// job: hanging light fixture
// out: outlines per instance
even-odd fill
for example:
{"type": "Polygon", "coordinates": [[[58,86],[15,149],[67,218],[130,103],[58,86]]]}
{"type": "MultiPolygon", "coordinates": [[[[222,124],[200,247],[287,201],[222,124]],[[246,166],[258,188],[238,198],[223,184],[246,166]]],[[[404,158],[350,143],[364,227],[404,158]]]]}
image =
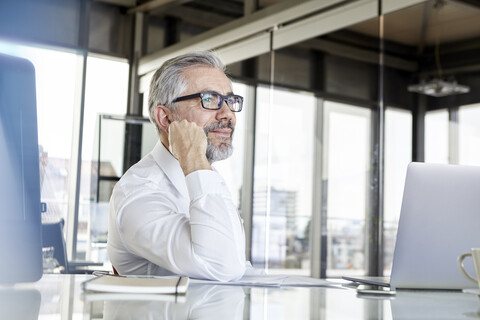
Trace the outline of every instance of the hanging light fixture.
{"type": "Polygon", "coordinates": [[[407,90],[410,92],[414,92],[431,96],[436,97],[440,97],[458,94],[467,93],[471,90],[469,87],[464,85],[458,84],[456,80],[452,78],[449,80],[443,80],[440,78],[434,78],[430,80],[424,80],[417,84],[409,85],[407,90]]]}
{"type": "MultiPolygon", "coordinates": [[[[441,97],[458,94],[467,93],[471,90],[469,87],[464,85],[458,84],[454,77],[452,76],[447,79],[442,76],[442,70],[440,61],[439,46],[438,33],[435,40],[435,59],[438,72],[438,76],[436,77],[421,80],[421,82],[417,84],[409,85],[407,88],[409,92],[414,92],[431,96],[436,97],[441,97]]],[[[438,18],[438,11],[447,3],[443,0],[435,0],[433,7],[437,14],[437,20],[438,18]]]]}

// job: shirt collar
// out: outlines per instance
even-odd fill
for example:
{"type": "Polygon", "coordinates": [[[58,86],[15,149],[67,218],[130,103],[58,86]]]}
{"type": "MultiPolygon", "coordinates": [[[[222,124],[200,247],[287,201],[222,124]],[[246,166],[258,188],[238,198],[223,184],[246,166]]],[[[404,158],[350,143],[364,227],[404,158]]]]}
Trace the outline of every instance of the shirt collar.
{"type": "Polygon", "coordinates": [[[178,161],[167,149],[159,140],[154,148],[152,152],[153,157],[158,165],[159,165],[176,188],[182,195],[188,198],[189,196],[188,190],[186,184],[185,176],[178,161]]]}

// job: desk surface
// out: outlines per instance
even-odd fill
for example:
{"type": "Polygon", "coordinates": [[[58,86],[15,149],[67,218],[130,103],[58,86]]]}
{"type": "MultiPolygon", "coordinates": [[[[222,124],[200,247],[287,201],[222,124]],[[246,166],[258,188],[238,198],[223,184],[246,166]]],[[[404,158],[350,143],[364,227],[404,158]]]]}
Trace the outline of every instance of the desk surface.
{"type": "Polygon", "coordinates": [[[92,277],[84,275],[52,275],[48,274],[35,284],[21,284],[8,288],[0,288],[0,313],[4,319],[83,319],[258,319],[375,319],[457,319],[480,318],[480,299],[475,295],[458,292],[428,291],[398,291],[394,298],[384,299],[364,298],[357,296],[355,290],[346,288],[304,288],[300,287],[274,288],[247,287],[214,285],[191,285],[183,301],[138,300],[139,296],[121,300],[104,300],[83,292],[81,286],[82,282],[92,277]]]}

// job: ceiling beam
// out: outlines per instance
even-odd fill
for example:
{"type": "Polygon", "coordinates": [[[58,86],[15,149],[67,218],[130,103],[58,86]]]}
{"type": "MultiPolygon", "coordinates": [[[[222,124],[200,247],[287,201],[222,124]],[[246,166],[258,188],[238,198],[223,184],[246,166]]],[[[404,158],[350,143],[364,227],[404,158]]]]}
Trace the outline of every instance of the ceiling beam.
{"type": "Polygon", "coordinates": [[[96,0],[94,1],[101,2],[102,2],[116,5],[126,7],[134,7],[136,3],[136,0],[96,0]]]}
{"type": "Polygon", "coordinates": [[[341,6],[339,6],[328,11],[320,13],[284,26],[280,28],[273,33],[273,41],[272,48],[275,50],[329,33],[377,17],[378,11],[378,4],[377,0],[361,0],[359,1],[351,1],[341,6]]]}
{"type": "Polygon", "coordinates": [[[156,10],[165,9],[174,6],[179,6],[184,3],[191,1],[192,0],[152,0],[135,7],[128,10],[127,13],[132,14],[132,13],[141,12],[151,12],[156,10]]]}
{"type": "Polygon", "coordinates": [[[201,9],[210,10],[210,11],[230,15],[237,18],[243,16],[244,6],[242,2],[233,1],[219,0],[195,0],[191,5],[201,9]]]}
{"type": "MultiPolygon", "coordinates": [[[[342,44],[331,40],[319,39],[313,39],[301,43],[296,46],[306,49],[315,50],[328,53],[337,56],[347,58],[353,60],[374,64],[379,64],[378,51],[359,48],[351,45],[342,44]]],[[[384,62],[385,66],[406,71],[413,72],[418,71],[418,62],[409,60],[386,54],[384,57],[384,62]]]]}
{"type": "Polygon", "coordinates": [[[181,19],[184,22],[191,25],[198,26],[209,29],[225,24],[232,21],[233,19],[227,16],[207,11],[197,9],[185,6],[180,7],[174,7],[164,11],[163,14],[166,15],[181,19]]]}
{"type": "Polygon", "coordinates": [[[382,0],[382,14],[386,14],[392,12],[411,6],[424,2],[429,0],[404,0],[400,1],[396,0],[382,0]]]}

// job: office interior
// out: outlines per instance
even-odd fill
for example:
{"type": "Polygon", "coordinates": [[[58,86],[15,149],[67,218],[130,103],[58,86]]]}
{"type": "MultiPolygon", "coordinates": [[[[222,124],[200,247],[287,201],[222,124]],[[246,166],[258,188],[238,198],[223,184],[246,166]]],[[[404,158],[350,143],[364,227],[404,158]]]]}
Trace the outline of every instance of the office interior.
{"type": "Polygon", "coordinates": [[[151,75],[166,59],[192,50],[214,50],[227,65],[235,93],[245,97],[244,110],[237,115],[233,156],[214,165],[225,178],[245,225],[248,258],[255,267],[265,269],[268,273],[299,274],[325,278],[346,275],[390,275],[391,265],[407,164],[413,161],[437,163],[480,165],[480,2],[473,0],[320,0],[314,1],[280,0],[8,0],[0,3],[0,52],[24,57],[32,61],[36,69],[41,198],[48,208],[41,216],[44,224],[62,221],[68,261],[94,262],[97,269],[111,270],[106,250],[108,203],[113,186],[128,168],[151,150],[158,138],[147,111],[148,86],[151,75]]]}

